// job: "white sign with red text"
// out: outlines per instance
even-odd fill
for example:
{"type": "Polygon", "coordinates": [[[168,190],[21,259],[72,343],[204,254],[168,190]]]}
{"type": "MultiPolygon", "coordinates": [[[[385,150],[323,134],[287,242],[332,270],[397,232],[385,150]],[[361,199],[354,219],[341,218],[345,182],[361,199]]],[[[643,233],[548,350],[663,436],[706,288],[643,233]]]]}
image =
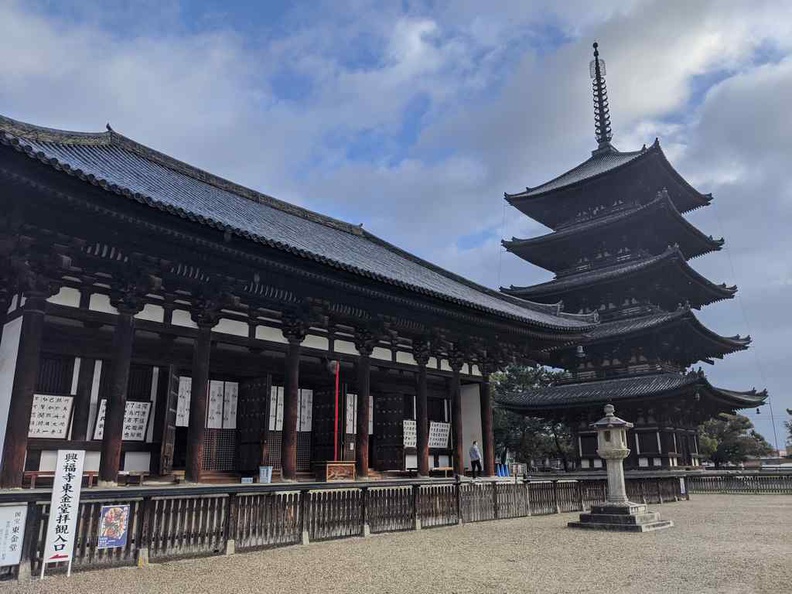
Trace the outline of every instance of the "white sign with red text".
{"type": "Polygon", "coordinates": [[[69,562],[69,574],[70,572],[76,533],[85,451],[81,450],[58,450],[45,545],[43,552],[42,575],[47,564],[52,563],[69,562]]]}

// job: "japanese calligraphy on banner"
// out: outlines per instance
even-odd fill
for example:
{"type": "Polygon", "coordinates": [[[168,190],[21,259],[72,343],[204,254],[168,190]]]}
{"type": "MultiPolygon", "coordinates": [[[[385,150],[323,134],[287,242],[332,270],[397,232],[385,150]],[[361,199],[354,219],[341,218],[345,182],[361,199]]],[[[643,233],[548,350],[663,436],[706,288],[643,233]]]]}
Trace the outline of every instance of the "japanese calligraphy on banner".
{"type": "Polygon", "coordinates": [[[67,439],[73,403],[74,398],[70,396],[63,396],[34,394],[28,436],[38,438],[67,439]]]}
{"type": "MultiPolygon", "coordinates": [[[[146,431],[150,414],[151,402],[131,401],[127,401],[124,415],[122,440],[131,441],[145,441],[146,437],[146,431]]],[[[94,434],[94,440],[99,440],[103,439],[104,426],[106,414],[106,399],[101,399],[94,434]]]]}
{"type": "MultiPolygon", "coordinates": [[[[206,428],[219,429],[236,429],[237,406],[239,386],[237,382],[226,382],[218,380],[211,380],[208,387],[207,402],[206,428]]],[[[180,376],[179,383],[175,426],[180,427],[188,427],[192,384],[191,378],[186,376],[180,376]]]]}
{"type": "Polygon", "coordinates": [[[189,414],[191,395],[191,378],[183,376],[179,378],[177,406],[175,426],[180,427],[188,427],[189,423],[189,414]]]}
{"type": "Polygon", "coordinates": [[[417,448],[417,426],[416,421],[407,419],[403,421],[403,446],[407,448],[417,448]]]}
{"type": "Polygon", "coordinates": [[[108,506],[102,506],[100,513],[100,520],[97,545],[97,549],[102,549],[123,547],[127,544],[130,509],[130,505],[110,505],[108,506]]]}
{"type": "Polygon", "coordinates": [[[220,381],[212,380],[209,385],[209,398],[207,410],[207,417],[206,428],[222,429],[223,425],[223,412],[224,390],[224,382],[220,381]]]}
{"type": "Polygon", "coordinates": [[[450,432],[450,423],[430,422],[429,431],[429,448],[448,448],[450,432]]]}
{"type": "Polygon", "coordinates": [[[222,421],[224,429],[236,429],[237,410],[237,406],[239,387],[238,383],[234,382],[225,382],[224,389],[223,412],[223,417],[222,421]]]}
{"type": "Polygon", "coordinates": [[[42,575],[47,564],[68,561],[70,571],[74,545],[79,506],[85,452],[81,450],[58,450],[50,507],[46,539],[42,559],[42,575]]]}
{"type": "Polygon", "coordinates": [[[17,565],[20,563],[27,511],[27,505],[16,505],[0,506],[0,566],[17,565]]]}

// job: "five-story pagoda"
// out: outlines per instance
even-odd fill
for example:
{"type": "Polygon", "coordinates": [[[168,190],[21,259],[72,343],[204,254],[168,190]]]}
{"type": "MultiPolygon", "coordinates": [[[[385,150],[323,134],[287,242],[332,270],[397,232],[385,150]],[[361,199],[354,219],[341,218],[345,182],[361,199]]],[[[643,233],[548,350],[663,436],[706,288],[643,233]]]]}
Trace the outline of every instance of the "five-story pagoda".
{"type": "Polygon", "coordinates": [[[761,405],[767,397],[766,391],[737,392],[713,387],[701,371],[685,371],[698,361],[712,363],[714,359],[749,347],[750,337],[722,336],[705,327],[692,312],[716,301],[733,298],[737,288],[711,282],[688,265],[688,259],[721,249],[724,241],[707,236],[686,220],[683,214],[710,204],[712,196],[699,193],[669,164],[658,142],[634,152],[620,152],[613,146],[603,62],[594,43],[592,67],[597,147],[587,161],[541,186],[505,196],[508,203],[553,231],[535,238],[504,241],[505,249],[529,262],[555,273],[555,279],[538,285],[503,288],[510,295],[545,303],[562,302],[567,312],[598,312],[602,323],[580,344],[557,348],[548,353],[548,363],[569,370],[572,379],[553,386],[501,398],[500,406],[528,415],[561,420],[574,429],[581,468],[600,468],[601,462],[596,453],[596,433],[588,427],[598,417],[604,403],[615,403],[626,418],[635,422],[626,466],[650,468],[699,465],[696,427],[715,414],[761,405]]]}

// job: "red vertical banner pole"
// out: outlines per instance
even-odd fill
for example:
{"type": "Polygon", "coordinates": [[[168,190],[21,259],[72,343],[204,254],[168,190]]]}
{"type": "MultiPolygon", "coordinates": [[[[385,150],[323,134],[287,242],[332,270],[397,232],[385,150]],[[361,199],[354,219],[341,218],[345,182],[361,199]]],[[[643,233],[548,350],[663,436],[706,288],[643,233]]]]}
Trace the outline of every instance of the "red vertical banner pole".
{"type": "Polygon", "coordinates": [[[335,400],[334,423],[334,461],[338,461],[338,447],[339,439],[338,441],[339,421],[339,389],[340,367],[340,361],[335,361],[335,400]]]}

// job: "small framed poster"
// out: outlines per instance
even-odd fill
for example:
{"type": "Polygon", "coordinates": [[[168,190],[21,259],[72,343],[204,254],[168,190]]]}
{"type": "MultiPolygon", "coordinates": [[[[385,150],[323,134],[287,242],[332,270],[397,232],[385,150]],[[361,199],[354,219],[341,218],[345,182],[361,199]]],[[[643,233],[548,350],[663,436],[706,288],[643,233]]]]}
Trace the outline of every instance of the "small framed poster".
{"type": "Polygon", "coordinates": [[[103,549],[123,547],[127,545],[130,509],[130,505],[112,505],[102,506],[100,512],[100,519],[97,544],[97,549],[103,549]]]}

